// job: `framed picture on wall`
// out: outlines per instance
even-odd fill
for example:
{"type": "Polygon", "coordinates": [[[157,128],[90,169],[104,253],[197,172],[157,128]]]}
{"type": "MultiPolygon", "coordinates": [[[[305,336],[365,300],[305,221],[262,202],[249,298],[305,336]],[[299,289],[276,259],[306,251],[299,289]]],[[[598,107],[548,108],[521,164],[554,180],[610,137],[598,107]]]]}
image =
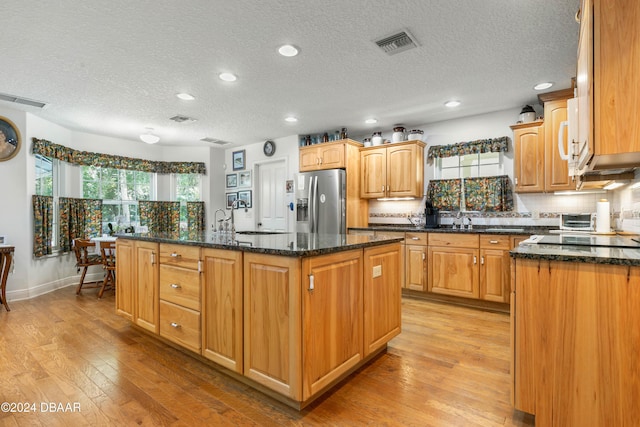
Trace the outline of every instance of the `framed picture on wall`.
{"type": "Polygon", "coordinates": [[[251,187],[251,171],[245,171],[243,172],[239,172],[239,180],[238,186],[241,187],[251,187]]]}
{"type": "Polygon", "coordinates": [[[236,151],[232,153],[232,159],[233,169],[234,171],[241,170],[245,169],[245,157],[246,153],[245,149],[240,151],[236,151]]]}
{"type": "Polygon", "coordinates": [[[237,194],[239,200],[243,200],[246,204],[247,209],[248,208],[252,207],[252,191],[250,190],[245,190],[243,191],[239,191],[237,194]]]}
{"type": "Polygon", "coordinates": [[[227,204],[227,208],[231,208],[233,203],[238,197],[238,193],[234,192],[232,193],[226,193],[227,204]]]}
{"type": "Polygon", "coordinates": [[[226,174],[226,188],[232,188],[237,187],[237,174],[233,173],[234,174],[226,174]]]}

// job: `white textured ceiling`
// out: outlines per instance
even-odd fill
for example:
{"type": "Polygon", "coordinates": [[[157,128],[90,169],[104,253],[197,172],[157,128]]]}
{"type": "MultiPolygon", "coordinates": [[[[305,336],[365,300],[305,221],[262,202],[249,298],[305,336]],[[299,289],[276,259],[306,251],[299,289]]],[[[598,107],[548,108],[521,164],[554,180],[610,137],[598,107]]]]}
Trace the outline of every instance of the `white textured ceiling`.
{"type": "Polygon", "coordinates": [[[0,17],[0,92],[46,102],[49,106],[42,111],[28,106],[23,109],[68,128],[138,141],[145,127],[153,127],[162,144],[198,146],[201,138],[210,137],[240,145],[296,134],[317,133],[347,127],[351,136],[390,130],[394,124],[415,125],[515,107],[537,101],[533,85],[542,81],[556,82],[551,90],[568,88],[575,73],[578,26],[574,19],[580,0],[271,0],[267,1],[227,0],[162,0],[60,1],[4,0],[0,17]],[[384,54],[372,40],[407,28],[420,44],[418,48],[391,56],[384,54]],[[277,54],[277,46],[289,42],[301,48],[299,56],[288,59],[277,54]],[[224,83],[216,77],[222,71],[232,71],[240,77],[236,83],[224,83]],[[178,114],[196,118],[195,123],[179,124],[168,119],[178,114]],[[196,101],[181,101],[174,96],[180,91],[194,94],[196,101]],[[452,98],[464,102],[457,109],[447,109],[442,104],[452,98]],[[283,121],[288,114],[300,118],[294,125],[283,121]],[[365,125],[364,118],[378,117],[377,125],[365,125]]]}

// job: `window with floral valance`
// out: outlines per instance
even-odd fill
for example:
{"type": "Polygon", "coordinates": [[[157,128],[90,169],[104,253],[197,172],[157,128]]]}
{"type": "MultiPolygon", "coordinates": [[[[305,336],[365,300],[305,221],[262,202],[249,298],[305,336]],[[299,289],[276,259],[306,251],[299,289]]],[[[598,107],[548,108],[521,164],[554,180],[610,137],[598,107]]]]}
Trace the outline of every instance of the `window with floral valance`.
{"type": "Polygon", "coordinates": [[[39,154],[54,159],[81,166],[93,166],[107,168],[123,169],[164,174],[175,173],[183,173],[206,174],[206,165],[202,162],[175,162],[155,161],[83,151],[72,149],[43,139],[33,138],[33,145],[32,150],[33,154],[39,154]]]}
{"type": "Polygon", "coordinates": [[[513,211],[513,191],[510,179],[506,174],[501,176],[455,179],[430,180],[427,190],[427,197],[435,207],[441,210],[452,211],[462,210],[471,211],[513,211]],[[462,207],[464,198],[464,210],[462,207]]]}
{"type": "Polygon", "coordinates": [[[508,151],[508,144],[510,140],[508,136],[502,136],[504,137],[484,139],[466,142],[461,142],[453,144],[431,146],[428,150],[428,159],[440,158],[492,152],[504,152],[508,151]]]}

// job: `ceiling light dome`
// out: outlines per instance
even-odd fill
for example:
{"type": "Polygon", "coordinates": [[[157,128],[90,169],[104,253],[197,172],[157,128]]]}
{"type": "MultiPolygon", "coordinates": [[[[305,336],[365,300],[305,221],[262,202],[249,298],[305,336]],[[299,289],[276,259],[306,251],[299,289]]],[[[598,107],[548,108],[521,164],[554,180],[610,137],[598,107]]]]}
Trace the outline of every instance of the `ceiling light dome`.
{"type": "Polygon", "coordinates": [[[553,86],[553,83],[551,82],[543,82],[534,86],[534,90],[544,90],[549,88],[553,86]]]}
{"type": "Polygon", "coordinates": [[[457,107],[462,104],[461,103],[459,100],[452,100],[445,102],[445,104],[444,104],[446,107],[453,108],[457,107]]]}
{"type": "Polygon", "coordinates": [[[366,119],[365,122],[367,124],[374,124],[378,122],[378,120],[374,118],[368,118],[370,119],[366,119]]]}
{"type": "Polygon", "coordinates": [[[176,98],[177,97],[182,100],[191,101],[189,100],[194,100],[195,98],[194,96],[188,93],[183,93],[185,92],[176,94],[176,98]]]}
{"type": "Polygon", "coordinates": [[[224,72],[219,74],[219,78],[224,81],[229,82],[233,82],[237,80],[237,76],[235,74],[226,72],[224,72]]]}
{"type": "Polygon", "coordinates": [[[160,141],[160,137],[154,134],[153,133],[153,128],[145,128],[146,130],[147,131],[139,136],[142,141],[148,144],[154,144],[160,141]]]}
{"type": "Polygon", "coordinates": [[[288,122],[294,123],[292,122],[296,122],[299,120],[294,116],[286,116],[284,120],[288,122]]]}
{"type": "Polygon", "coordinates": [[[298,48],[294,46],[289,44],[281,45],[278,49],[279,54],[286,57],[293,57],[299,54],[299,50],[298,48]]]}

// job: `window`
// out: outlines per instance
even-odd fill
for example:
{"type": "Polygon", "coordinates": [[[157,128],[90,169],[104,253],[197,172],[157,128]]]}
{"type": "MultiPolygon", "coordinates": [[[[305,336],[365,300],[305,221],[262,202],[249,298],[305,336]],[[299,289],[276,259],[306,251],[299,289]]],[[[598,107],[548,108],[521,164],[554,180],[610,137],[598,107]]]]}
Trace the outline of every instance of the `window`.
{"type": "Polygon", "coordinates": [[[109,232],[108,226],[109,222],[117,232],[124,227],[139,225],[138,200],[155,200],[155,193],[156,181],[154,173],[89,166],[82,166],[82,188],[83,198],[103,199],[102,216],[103,232],[109,232]]]}
{"type": "Polygon", "coordinates": [[[173,191],[172,200],[180,202],[180,230],[187,230],[187,209],[186,202],[193,201],[201,201],[201,174],[172,174],[172,189],[173,191]]]}
{"type": "Polygon", "coordinates": [[[58,230],[58,209],[57,211],[59,193],[58,195],[60,170],[60,161],[37,154],[35,156],[35,195],[48,196],[53,197],[53,201],[52,230],[52,241],[51,243],[53,248],[57,247],[59,228],[58,230]]]}
{"type": "Polygon", "coordinates": [[[495,176],[503,174],[503,157],[501,152],[486,152],[488,153],[469,154],[465,155],[437,158],[435,164],[435,174],[437,179],[448,179],[478,177],[495,176]]]}

